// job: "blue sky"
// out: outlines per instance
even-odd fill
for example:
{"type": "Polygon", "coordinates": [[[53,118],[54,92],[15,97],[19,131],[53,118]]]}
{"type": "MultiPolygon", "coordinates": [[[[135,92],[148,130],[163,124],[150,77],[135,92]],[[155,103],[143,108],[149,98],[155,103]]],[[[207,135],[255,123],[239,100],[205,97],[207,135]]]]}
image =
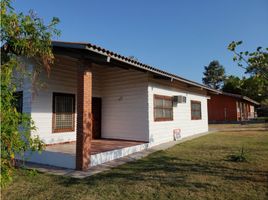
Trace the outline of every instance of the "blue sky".
{"type": "Polygon", "coordinates": [[[234,40],[243,40],[244,44],[241,46],[241,50],[253,50],[259,46],[268,47],[268,0],[204,0],[200,1],[196,0],[118,0],[111,1],[107,0],[78,0],[74,1],[68,0],[17,0],[13,5],[17,11],[27,12],[28,10],[32,9],[47,22],[54,16],[58,17],[61,21],[58,27],[61,31],[61,36],[56,40],[90,42],[126,56],[135,56],[139,61],[201,83],[205,64],[207,66],[211,60],[218,60],[224,66],[228,75],[235,75],[242,76],[244,71],[238,67],[232,60],[232,53],[227,50],[227,45],[234,40]]]}

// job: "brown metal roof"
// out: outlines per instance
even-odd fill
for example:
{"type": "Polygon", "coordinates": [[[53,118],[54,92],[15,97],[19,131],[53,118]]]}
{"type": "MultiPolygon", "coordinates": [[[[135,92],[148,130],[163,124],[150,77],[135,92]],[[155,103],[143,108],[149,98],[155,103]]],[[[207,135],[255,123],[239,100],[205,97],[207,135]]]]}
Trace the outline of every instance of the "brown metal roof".
{"type": "Polygon", "coordinates": [[[121,62],[129,64],[137,68],[152,72],[153,73],[167,77],[173,80],[173,79],[182,82],[186,83],[190,85],[198,87],[216,93],[221,93],[221,91],[210,88],[206,86],[190,80],[184,78],[179,76],[156,68],[146,64],[137,61],[121,55],[114,52],[95,45],[90,43],[80,42],[73,42],[57,41],[53,41],[52,44],[55,47],[73,48],[76,49],[83,49],[91,51],[111,58],[121,62]]]}
{"type": "Polygon", "coordinates": [[[224,92],[221,93],[221,94],[226,96],[230,96],[245,100],[252,103],[256,105],[260,105],[260,103],[254,100],[253,100],[246,96],[236,94],[224,92]]]}
{"type": "Polygon", "coordinates": [[[259,103],[245,96],[229,93],[223,92],[219,90],[213,89],[206,86],[190,80],[184,78],[179,76],[156,68],[129,58],[116,53],[98,46],[90,43],[80,42],[73,42],[57,41],[53,41],[52,44],[53,46],[78,49],[83,49],[87,50],[106,56],[114,59],[131,65],[140,69],[142,69],[160,75],[182,82],[186,83],[190,85],[202,88],[214,93],[230,96],[231,96],[245,100],[252,103],[256,105],[259,105],[259,103]]]}

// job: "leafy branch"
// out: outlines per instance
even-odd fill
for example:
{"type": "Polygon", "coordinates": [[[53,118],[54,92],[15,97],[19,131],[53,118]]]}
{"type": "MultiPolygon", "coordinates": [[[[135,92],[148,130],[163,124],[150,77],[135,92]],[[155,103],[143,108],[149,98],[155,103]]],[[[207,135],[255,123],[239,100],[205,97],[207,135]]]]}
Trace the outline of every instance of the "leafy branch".
{"type": "Polygon", "coordinates": [[[249,52],[247,51],[243,52],[239,52],[237,51],[237,47],[243,43],[242,41],[238,41],[238,42],[233,41],[228,45],[228,49],[234,53],[236,55],[233,57],[233,61],[237,62],[238,66],[246,70],[246,73],[250,73],[256,76],[258,76],[264,78],[268,81],[268,48],[263,49],[262,47],[258,47],[255,52],[249,52]],[[245,67],[243,63],[247,64],[246,65],[245,67]]]}
{"type": "Polygon", "coordinates": [[[47,25],[44,24],[42,19],[40,18],[32,11],[25,15],[22,13],[17,14],[11,4],[11,0],[2,0],[0,4],[1,6],[1,44],[5,44],[1,48],[1,96],[0,107],[1,111],[0,115],[1,121],[1,174],[0,179],[2,187],[12,180],[12,176],[14,172],[14,165],[15,155],[19,155],[23,157],[25,151],[40,151],[44,148],[44,144],[37,135],[36,137],[31,133],[36,130],[34,123],[29,114],[18,111],[16,107],[16,102],[17,100],[13,93],[17,91],[20,80],[28,79],[32,77],[39,77],[34,74],[39,73],[42,66],[49,72],[54,60],[54,58],[51,47],[51,38],[55,35],[59,35],[59,31],[55,27],[59,22],[59,18],[53,18],[51,22],[47,25]],[[24,57],[28,60],[32,60],[37,64],[33,70],[33,74],[27,72],[27,70],[22,63],[21,60],[25,61],[24,57]]]}

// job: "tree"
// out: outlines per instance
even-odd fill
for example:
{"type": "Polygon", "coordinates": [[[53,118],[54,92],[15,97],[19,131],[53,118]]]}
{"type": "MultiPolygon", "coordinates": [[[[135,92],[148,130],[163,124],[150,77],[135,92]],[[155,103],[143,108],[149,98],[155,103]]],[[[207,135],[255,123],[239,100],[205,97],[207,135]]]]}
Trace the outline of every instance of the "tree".
{"type": "Polygon", "coordinates": [[[232,51],[235,54],[233,58],[233,61],[237,62],[238,66],[244,69],[245,69],[245,73],[247,73],[253,76],[255,76],[268,80],[268,48],[263,49],[262,47],[258,47],[255,52],[244,51],[239,52],[237,51],[237,47],[242,44],[242,40],[237,42],[233,41],[228,45],[228,50],[232,51]]]}
{"type": "Polygon", "coordinates": [[[238,46],[242,44],[242,40],[237,42],[233,41],[228,45],[228,49],[234,53],[233,61],[236,62],[238,66],[244,69],[246,74],[250,74],[249,78],[244,80],[243,87],[243,91],[246,95],[255,100],[260,102],[262,107],[268,110],[268,48],[264,48],[260,47],[256,48],[256,51],[252,52],[247,51],[243,51],[239,52],[237,49],[238,46]]]}
{"type": "Polygon", "coordinates": [[[220,65],[219,61],[213,60],[215,61],[210,62],[209,65],[204,67],[205,71],[203,73],[204,75],[203,80],[202,78],[204,84],[210,87],[215,89],[219,89],[221,86],[225,78],[225,70],[223,66],[221,65],[220,65]]]}
{"type": "Polygon", "coordinates": [[[226,79],[224,81],[223,88],[222,86],[222,91],[236,94],[242,94],[242,87],[243,83],[241,79],[239,77],[231,75],[231,76],[226,77],[226,79]]]}
{"type": "Polygon", "coordinates": [[[241,79],[238,77],[234,76],[230,76],[228,77],[227,77],[222,88],[222,91],[231,93],[235,94],[239,94],[245,96],[246,96],[259,102],[260,102],[263,100],[263,96],[262,95],[264,87],[263,88],[264,83],[263,83],[262,79],[257,78],[253,76],[252,76],[248,78],[244,77],[241,79]]]}
{"type": "Polygon", "coordinates": [[[43,144],[37,136],[32,136],[31,131],[35,129],[34,123],[29,115],[19,112],[16,108],[16,98],[13,93],[17,90],[18,82],[28,76],[25,68],[21,61],[21,58],[31,59],[38,63],[33,71],[33,76],[27,78],[35,79],[36,75],[36,72],[40,71],[40,67],[45,66],[46,70],[49,71],[54,58],[51,47],[51,37],[60,33],[55,27],[59,21],[57,18],[53,18],[50,24],[44,25],[43,21],[39,18],[31,11],[25,15],[22,13],[17,14],[11,6],[11,0],[1,0],[1,44],[5,44],[1,48],[1,133],[1,177],[0,181],[2,186],[11,181],[14,170],[13,162],[16,155],[21,155],[21,157],[26,150],[37,151],[42,150],[43,144]]]}
{"type": "Polygon", "coordinates": [[[262,79],[256,76],[252,76],[248,78],[245,78],[243,81],[243,87],[242,85],[243,91],[243,95],[255,100],[261,103],[263,103],[262,101],[265,99],[267,99],[267,96],[268,88],[265,88],[265,84],[264,79],[262,79]]]}

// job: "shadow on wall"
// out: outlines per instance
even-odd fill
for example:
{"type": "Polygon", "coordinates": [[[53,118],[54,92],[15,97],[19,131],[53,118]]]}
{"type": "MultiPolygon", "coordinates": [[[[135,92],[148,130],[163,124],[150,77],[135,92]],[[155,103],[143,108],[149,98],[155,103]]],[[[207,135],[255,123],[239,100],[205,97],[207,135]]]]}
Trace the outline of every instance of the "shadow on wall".
{"type": "MultiPolygon", "coordinates": [[[[29,151],[25,153],[25,155],[26,161],[36,163],[47,165],[60,167],[72,169],[75,169],[75,155],[67,154],[68,153],[55,152],[43,150],[41,153],[35,152],[31,152],[29,151]]],[[[19,157],[18,158],[20,161],[19,157]]]]}

